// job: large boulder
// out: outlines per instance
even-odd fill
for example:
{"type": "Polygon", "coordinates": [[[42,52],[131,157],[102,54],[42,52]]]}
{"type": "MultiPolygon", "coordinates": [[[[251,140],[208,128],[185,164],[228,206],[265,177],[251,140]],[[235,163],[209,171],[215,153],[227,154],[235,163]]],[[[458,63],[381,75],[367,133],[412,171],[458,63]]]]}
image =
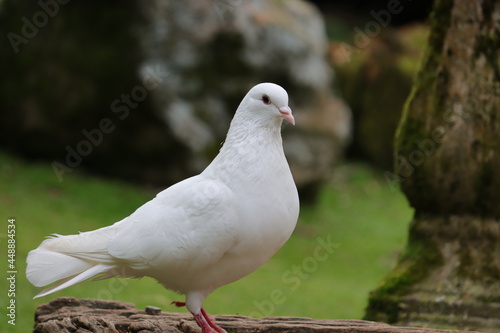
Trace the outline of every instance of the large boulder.
{"type": "Polygon", "coordinates": [[[303,193],[314,188],[330,175],[332,165],[341,153],[350,135],[350,110],[332,91],[332,71],[325,59],[326,39],[321,15],[313,6],[303,0],[285,1],[216,1],[208,0],[101,3],[50,1],[45,4],[7,0],[2,2],[1,13],[6,44],[0,50],[3,78],[0,84],[0,108],[5,111],[0,116],[0,124],[3,134],[0,145],[8,149],[52,162],[56,177],[62,180],[79,165],[106,175],[165,185],[170,184],[202,170],[216,154],[225,135],[233,113],[244,94],[256,83],[267,81],[278,83],[288,90],[298,125],[284,127],[284,145],[296,180],[303,193]]]}

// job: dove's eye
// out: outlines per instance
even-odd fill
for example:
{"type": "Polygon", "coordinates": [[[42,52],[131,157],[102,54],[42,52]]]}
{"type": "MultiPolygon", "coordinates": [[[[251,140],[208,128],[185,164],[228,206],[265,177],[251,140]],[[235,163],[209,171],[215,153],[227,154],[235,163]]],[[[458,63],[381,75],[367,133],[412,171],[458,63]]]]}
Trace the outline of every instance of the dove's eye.
{"type": "Polygon", "coordinates": [[[264,94],[263,96],[262,94],[262,101],[266,104],[271,104],[271,100],[269,96],[264,94]]]}

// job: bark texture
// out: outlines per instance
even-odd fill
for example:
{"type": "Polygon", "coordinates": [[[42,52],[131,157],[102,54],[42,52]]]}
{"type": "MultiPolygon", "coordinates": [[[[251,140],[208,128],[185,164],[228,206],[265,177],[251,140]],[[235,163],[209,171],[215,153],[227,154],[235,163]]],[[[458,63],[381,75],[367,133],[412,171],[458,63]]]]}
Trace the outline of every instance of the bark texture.
{"type": "MultiPolygon", "coordinates": [[[[138,332],[143,333],[156,332],[189,333],[200,332],[190,314],[182,313],[170,313],[162,312],[156,315],[150,314],[155,312],[137,310],[133,304],[120,302],[86,299],[77,299],[69,298],[59,298],[49,303],[40,306],[36,311],[34,332],[40,333],[71,332],[91,332],[98,333],[102,332],[131,333],[138,332]]],[[[396,327],[381,323],[356,320],[320,320],[307,318],[285,317],[272,317],[257,319],[234,315],[225,315],[221,316],[215,316],[216,322],[229,332],[245,333],[266,332],[285,332],[289,333],[300,332],[338,332],[351,333],[372,332],[397,333],[450,332],[452,331],[427,330],[405,327],[396,327]]]]}
{"type": "Polygon", "coordinates": [[[431,18],[431,31],[426,55],[411,94],[407,102],[395,140],[396,154],[396,174],[386,174],[391,183],[399,183],[415,210],[406,251],[397,267],[392,271],[381,286],[372,293],[366,315],[367,319],[419,326],[468,328],[496,332],[500,331],[500,203],[500,71],[499,67],[500,33],[500,1],[488,0],[437,0],[431,18]]]}

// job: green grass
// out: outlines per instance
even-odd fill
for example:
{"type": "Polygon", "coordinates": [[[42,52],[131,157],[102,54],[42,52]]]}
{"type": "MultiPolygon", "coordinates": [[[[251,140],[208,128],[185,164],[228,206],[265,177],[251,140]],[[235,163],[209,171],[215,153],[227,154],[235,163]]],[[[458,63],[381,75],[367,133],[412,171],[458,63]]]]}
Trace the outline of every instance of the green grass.
{"type": "MultiPolygon", "coordinates": [[[[288,243],[263,267],[242,280],[221,288],[207,298],[205,308],[212,314],[237,314],[259,316],[301,316],[338,319],[360,319],[363,315],[369,292],[373,290],[395,263],[405,244],[408,224],[413,213],[401,193],[391,191],[379,174],[364,165],[347,163],[338,167],[332,180],[324,189],[315,205],[302,207],[298,226],[288,243]],[[322,242],[335,243],[328,250],[321,247],[322,242]]],[[[166,290],[151,279],[116,279],[84,283],[40,299],[31,299],[40,290],[32,286],[24,276],[26,254],[51,233],[70,234],[106,226],[128,215],[156,194],[139,187],[90,176],[80,171],[65,175],[64,181],[59,184],[49,164],[29,164],[0,152],[0,217],[3,221],[0,233],[0,247],[3,273],[0,302],[1,313],[0,332],[28,332],[32,330],[34,312],[37,306],[60,296],[112,299],[135,303],[140,310],[149,305],[159,306],[165,311],[185,311],[169,305],[172,300],[184,300],[181,296],[166,290]],[[16,327],[7,324],[6,308],[8,303],[6,278],[7,250],[7,222],[9,218],[16,218],[16,327]]]]}

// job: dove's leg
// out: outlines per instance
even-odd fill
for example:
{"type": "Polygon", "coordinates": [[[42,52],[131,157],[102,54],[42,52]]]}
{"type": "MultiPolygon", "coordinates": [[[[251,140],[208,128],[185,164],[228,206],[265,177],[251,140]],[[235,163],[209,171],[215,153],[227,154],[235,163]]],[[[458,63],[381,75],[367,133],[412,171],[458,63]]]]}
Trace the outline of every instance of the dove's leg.
{"type": "Polygon", "coordinates": [[[194,318],[199,327],[202,329],[202,333],[215,333],[215,332],[205,318],[205,317],[201,311],[197,314],[195,314],[193,313],[194,318]]]}
{"type": "MultiPolygon", "coordinates": [[[[226,331],[216,324],[215,323],[210,317],[207,313],[204,308],[201,308],[201,311],[197,314],[192,313],[196,322],[201,329],[202,327],[202,332],[204,333],[213,332],[214,329],[217,333],[227,333],[226,331]]],[[[178,307],[182,307],[186,305],[186,303],[184,302],[178,301],[174,301],[170,304],[172,304],[178,307]]]]}
{"type": "Polygon", "coordinates": [[[203,307],[201,309],[201,313],[205,319],[206,321],[210,326],[212,328],[217,332],[220,333],[227,333],[226,331],[219,326],[212,320],[203,307]]]}

